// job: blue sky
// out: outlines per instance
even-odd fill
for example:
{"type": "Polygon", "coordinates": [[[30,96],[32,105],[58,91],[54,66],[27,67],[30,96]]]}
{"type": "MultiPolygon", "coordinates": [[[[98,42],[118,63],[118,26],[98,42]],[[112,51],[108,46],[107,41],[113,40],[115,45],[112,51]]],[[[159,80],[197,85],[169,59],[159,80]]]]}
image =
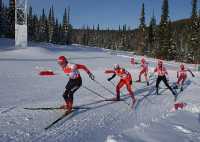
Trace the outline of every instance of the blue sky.
{"type": "MultiPolygon", "coordinates": [[[[53,5],[55,10],[55,14],[61,22],[64,11],[64,8],[70,6],[71,8],[71,21],[72,25],[76,28],[81,27],[84,25],[88,25],[90,26],[100,24],[100,27],[107,28],[105,27],[116,28],[120,25],[126,24],[132,28],[136,28],[139,24],[139,20],[141,9],[143,1],[145,5],[146,21],[147,25],[153,12],[153,8],[158,23],[160,19],[162,3],[163,0],[28,0],[28,5],[32,5],[34,13],[41,14],[43,7],[47,12],[49,8],[53,5]]],[[[191,0],[169,0],[169,6],[170,18],[172,21],[176,20],[190,17],[191,13],[191,0]]],[[[200,9],[200,0],[198,0],[197,8],[200,9]]],[[[5,2],[9,0],[3,0],[5,2]]]]}

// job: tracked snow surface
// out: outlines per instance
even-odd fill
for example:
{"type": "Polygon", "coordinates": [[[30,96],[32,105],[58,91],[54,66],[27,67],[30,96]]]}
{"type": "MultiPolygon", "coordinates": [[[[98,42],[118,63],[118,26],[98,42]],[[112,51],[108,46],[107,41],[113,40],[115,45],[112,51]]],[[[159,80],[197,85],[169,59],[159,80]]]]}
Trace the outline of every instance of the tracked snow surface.
{"type": "MultiPolygon", "coordinates": [[[[65,46],[41,43],[35,44],[32,43],[27,49],[15,49],[12,46],[13,41],[8,39],[0,39],[0,142],[40,142],[44,141],[53,142],[179,142],[200,142],[200,74],[195,71],[194,65],[186,65],[195,72],[196,77],[194,78],[188,74],[188,78],[184,86],[184,91],[178,94],[178,101],[188,103],[184,109],[173,111],[174,106],[173,95],[167,89],[160,89],[161,95],[155,95],[155,76],[151,77],[150,86],[147,87],[145,83],[133,83],[133,87],[137,100],[135,109],[131,109],[129,105],[131,99],[124,94],[128,93],[124,87],[120,96],[126,101],[114,102],[99,101],[103,99],[94,93],[86,89],[86,87],[100,94],[106,98],[112,98],[113,96],[109,91],[91,80],[86,73],[81,72],[83,80],[83,86],[74,94],[74,105],[88,108],[86,109],[77,109],[47,130],[44,129],[63,114],[64,110],[25,110],[26,107],[32,108],[41,107],[58,107],[64,103],[62,96],[64,89],[68,79],[61,70],[56,62],[56,58],[61,55],[67,56],[72,63],[79,63],[84,64],[94,73],[96,80],[106,87],[106,88],[115,93],[114,85],[107,81],[108,75],[104,74],[105,69],[112,68],[113,65],[117,63],[127,69],[132,75],[134,81],[138,79],[139,65],[131,66],[130,61],[131,53],[125,52],[116,52],[109,50],[93,47],[86,47],[77,45],[65,46]],[[49,76],[41,76],[37,74],[42,70],[52,70],[57,75],[49,76]]],[[[176,81],[176,72],[180,63],[172,62],[165,62],[169,75],[169,81],[172,83],[176,81]]],[[[151,58],[147,59],[151,73],[156,65],[156,60],[151,58]]],[[[115,78],[112,83],[116,84],[119,78],[115,78]]],[[[134,56],[140,62],[140,56],[134,56]]]]}

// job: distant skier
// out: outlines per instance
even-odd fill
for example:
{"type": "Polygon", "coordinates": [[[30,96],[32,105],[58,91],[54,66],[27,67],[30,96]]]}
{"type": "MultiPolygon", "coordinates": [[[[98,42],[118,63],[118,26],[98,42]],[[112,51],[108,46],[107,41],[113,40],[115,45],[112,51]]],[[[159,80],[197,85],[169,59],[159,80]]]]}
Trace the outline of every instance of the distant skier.
{"type": "Polygon", "coordinates": [[[105,73],[108,74],[112,74],[110,73],[114,74],[109,78],[106,80],[111,81],[115,76],[116,78],[116,75],[120,77],[120,80],[116,87],[116,98],[113,99],[116,101],[120,101],[120,90],[125,84],[130,95],[132,99],[132,106],[133,106],[136,100],[134,96],[134,93],[133,93],[131,85],[132,85],[132,78],[130,73],[123,68],[122,68],[117,64],[114,65],[114,70],[106,70],[105,73]]]}
{"type": "Polygon", "coordinates": [[[145,80],[147,84],[147,86],[149,86],[148,75],[148,64],[144,58],[142,58],[141,61],[141,69],[139,75],[139,79],[135,82],[141,82],[141,77],[144,73],[145,80]]]}
{"type": "Polygon", "coordinates": [[[190,72],[190,73],[194,78],[195,76],[190,69],[185,68],[184,64],[182,64],[181,63],[180,68],[177,73],[177,77],[178,79],[176,83],[177,85],[176,84],[175,88],[179,88],[178,87],[180,84],[181,81],[181,91],[183,91],[183,87],[184,83],[187,78],[187,71],[190,72]]]}
{"type": "Polygon", "coordinates": [[[132,57],[131,56],[130,61],[133,66],[135,64],[135,60],[134,57],[132,57]]]}
{"type": "Polygon", "coordinates": [[[171,91],[175,98],[175,102],[176,101],[177,95],[174,90],[170,87],[167,80],[166,75],[168,75],[168,73],[166,69],[163,64],[163,61],[159,60],[158,59],[158,64],[154,71],[154,73],[157,72],[158,76],[156,82],[156,94],[159,95],[159,85],[162,80],[170,91],[171,91]]]}
{"type": "Polygon", "coordinates": [[[94,79],[94,75],[89,71],[85,65],[77,64],[70,64],[65,56],[59,56],[57,60],[58,63],[61,67],[65,74],[67,74],[69,76],[69,80],[65,88],[66,89],[63,95],[63,97],[65,101],[65,105],[61,106],[61,108],[68,109],[66,110],[71,111],[73,106],[73,94],[81,87],[82,83],[81,75],[80,74],[79,69],[83,69],[89,76],[93,81],[94,79]]]}

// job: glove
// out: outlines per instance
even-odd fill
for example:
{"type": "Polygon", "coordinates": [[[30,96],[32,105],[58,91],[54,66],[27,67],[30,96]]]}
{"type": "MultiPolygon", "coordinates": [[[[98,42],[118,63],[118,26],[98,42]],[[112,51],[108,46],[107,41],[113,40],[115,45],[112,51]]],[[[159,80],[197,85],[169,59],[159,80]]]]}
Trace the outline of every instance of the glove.
{"type": "Polygon", "coordinates": [[[192,77],[195,77],[194,73],[193,75],[192,73],[192,77]]]}
{"type": "Polygon", "coordinates": [[[130,85],[132,85],[132,80],[130,80],[130,85]]]}
{"type": "Polygon", "coordinates": [[[95,76],[91,73],[89,73],[89,76],[91,80],[94,80],[95,78],[95,76]]]}
{"type": "Polygon", "coordinates": [[[111,78],[106,79],[109,81],[111,81],[111,78]]]}

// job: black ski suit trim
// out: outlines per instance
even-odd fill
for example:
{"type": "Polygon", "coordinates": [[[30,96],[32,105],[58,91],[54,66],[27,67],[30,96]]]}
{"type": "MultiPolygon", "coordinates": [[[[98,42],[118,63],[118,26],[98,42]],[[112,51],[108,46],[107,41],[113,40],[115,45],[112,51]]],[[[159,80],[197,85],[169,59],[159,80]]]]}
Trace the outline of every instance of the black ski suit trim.
{"type": "Polygon", "coordinates": [[[169,85],[165,75],[163,76],[158,76],[156,82],[156,92],[158,96],[159,92],[158,94],[159,90],[159,85],[162,80],[164,83],[167,87],[172,93],[173,95],[177,95],[176,94],[174,91],[169,85]]]}
{"type": "Polygon", "coordinates": [[[66,88],[65,93],[64,91],[63,97],[65,101],[69,100],[73,102],[73,94],[81,87],[82,83],[82,79],[80,78],[76,78],[78,79],[70,79],[67,84],[65,88],[66,88]]]}
{"type": "Polygon", "coordinates": [[[115,75],[117,74],[114,74],[109,78],[106,80],[110,81],[117,76],[115,75]]]}

